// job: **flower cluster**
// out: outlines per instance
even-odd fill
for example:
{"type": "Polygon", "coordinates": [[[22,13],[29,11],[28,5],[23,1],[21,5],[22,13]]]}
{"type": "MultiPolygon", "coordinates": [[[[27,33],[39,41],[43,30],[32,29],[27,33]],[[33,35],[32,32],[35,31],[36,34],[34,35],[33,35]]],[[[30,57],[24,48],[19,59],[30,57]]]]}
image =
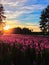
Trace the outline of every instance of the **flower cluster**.
{"type": "Polygon", "coordinates": [[[33,36],[29,35],[20,35],[16,34],[18,35],[14,34],[10,34],[12,35],[4,35],[0,36],[0,65],[47,65],[45,64],[49,65],[49,37],[39,36],[35,36],[31,35],[33,36]]]}

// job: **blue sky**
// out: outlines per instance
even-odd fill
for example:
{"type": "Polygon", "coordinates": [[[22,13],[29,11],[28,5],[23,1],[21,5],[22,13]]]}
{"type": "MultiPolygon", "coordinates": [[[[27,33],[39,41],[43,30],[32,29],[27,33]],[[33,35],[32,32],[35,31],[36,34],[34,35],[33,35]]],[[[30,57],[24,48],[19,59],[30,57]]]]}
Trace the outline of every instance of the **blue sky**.
{"type": "Polygon", "coordinates": [[[40,16],[43,9],[47,7],[48,4],[49,6],[49,0],[0,0],[0,1],[3,5],[5,10],[5,15],[7,18],[6,19],[7,25],[10,25],[12,27],[17,27],[18,26],[23,27],[27,27],[34,30],[35,31],[40,31],[39,26],[40,16]]]}

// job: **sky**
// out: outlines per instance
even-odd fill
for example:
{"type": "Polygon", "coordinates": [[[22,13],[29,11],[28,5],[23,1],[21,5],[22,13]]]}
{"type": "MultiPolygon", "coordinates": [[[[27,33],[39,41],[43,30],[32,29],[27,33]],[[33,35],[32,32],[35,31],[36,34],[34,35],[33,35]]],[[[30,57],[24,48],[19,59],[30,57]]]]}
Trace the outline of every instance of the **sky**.
{"type": "Polygon", "coordinates": [[[11,28],[16,27],[22,27],[20,28],[26,27],[34,31],[35,32],[39,32],[40,31],[39,24],[41,14],[42,10],[46,8],[47,6],[48,4],[49,6],[49,0],[0,0],[0,3],[3,4],[4,8],[5,12],[4,10],[5,14],[4,15],[6,16],[6,20],[4,21],[6,21],[6,25],[9,25],[11,28]]]}

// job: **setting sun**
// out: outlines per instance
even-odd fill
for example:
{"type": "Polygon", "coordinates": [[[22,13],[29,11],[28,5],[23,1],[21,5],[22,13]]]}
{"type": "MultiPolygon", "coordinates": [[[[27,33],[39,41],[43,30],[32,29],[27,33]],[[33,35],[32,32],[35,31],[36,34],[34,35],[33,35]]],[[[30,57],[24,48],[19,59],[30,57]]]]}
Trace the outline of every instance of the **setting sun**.
{"type": "Polygon", "coordinates": [[[6,30],[10,29],[10,26],[8,25],[7,24],[4,28],[4,30],[6,30]]]}

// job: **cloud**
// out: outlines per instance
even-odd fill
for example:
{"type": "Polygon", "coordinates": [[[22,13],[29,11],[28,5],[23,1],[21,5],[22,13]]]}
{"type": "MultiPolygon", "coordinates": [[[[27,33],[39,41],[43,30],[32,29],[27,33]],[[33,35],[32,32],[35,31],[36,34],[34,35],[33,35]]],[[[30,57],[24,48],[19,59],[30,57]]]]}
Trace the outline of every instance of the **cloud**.
{"type": "Polygon", "coordinates": [[[1,3],[4,5],[8,5],[12,7],[15,6],[21,6],[28,0],[1,0],[1,3]]]}
{"type": "MultiPolygon", "coordinates": [[[[12,18],[16,18],[24,14],[28,14],[27,13],[29,14],[36,11],[41,10],[45,8],[45,6],[38,4],[34,5],[26,6],[20,6],[22,7],[18,8],[14,11],[10,10],[6,10],[5,13],[5,14],[8,19],[12,18]],[[11,17],[11,15],[12,15],[12,16],[11,17]]],[[[29,16],[32,17],[32,15],[29,16]]]]}
{"type": "Polygon", "coordinates": [[[20,9],[22,10],[26,13],[33,12],[34,11],[41,10],[45,8],[45,5],[37,4],[33,5],[27,6],[24,6],[20,9]]]}
{"type": "MultiPolygon", "coordinates": [[[[45,8],[45,5],[38,4],[34,4],[26,6],[24,6],[26,2],[31,1],[29,0],[1,0],[1,2],[5,7],[5,14],[8,20],[9,19],[14,19],[24,14],[29,14],[36,11],[41,10],[45,8]],[[6,6],[7,6],[7,7],[6,8],[6,6]]],[[[36,2],[38,0],[33,0],[33,2],[36,2]]],[[[30,17],[32,16],[31,14],[30,17]]]]}
{"type": "MultiPolygon", "coordinates": [[[[30,14],[30,13],[33,13],[37,11],[40,11],[43,10],[47,6],[42,4],[29,4],[31,1],[32,3],[36,3],[37,2],[37,0],[0,0],[0,1],[4,5],[4,8],[5,8],[5,15],[7,17],[7,20],[8,22],[7,23],[14,27],[14,26],[18,26],[19,25],[20,26],[20,24],[23,24],[21,26],[23,25],[23,27],[26,26],[26,27],[34,28],[36,30],[39,28],[36,25],[35,28],[34,28],[34,26],[32,27],[32,24],[36,24],[35,19],[38,19],[38,20],[36,20],[37,21],[39,20],[39,15],[38,14],[30,14]],[[29,15],[23,18],[23,17],[20,16],[24,16],[24,14],[29,15]],[[26,21],[24,22],[25,23],[25,25],[21,22],[26,21]],[[32,23],[30,23],[30,21],[32,21],[32,23]],[[29,5],[26,4],[27,2],[29,5]],[[18,21],[17,18],[18,18],[18,21]],[[27,22],[29,22],[27,23],[27,22]],[[28,3],[29,2],[29,3],[28,3]],[[21,21],[22,20],[22,21],[21,21]],[[34,22],[34,23],[33,22],[34,22]],[[37,28],[37,29],[36,29],[37,28]]],[[[47,1],[48,2],[48,0],[47,1]]]]}
{"type": "Polygon", "coordinates": [[[8,19],[14,19],[19,16],[23,13],[23,11],[19,11],[21,12],[17,11],[13,12],[14,11],[5,11],[5,15],[7,18],[8,19]]]}

